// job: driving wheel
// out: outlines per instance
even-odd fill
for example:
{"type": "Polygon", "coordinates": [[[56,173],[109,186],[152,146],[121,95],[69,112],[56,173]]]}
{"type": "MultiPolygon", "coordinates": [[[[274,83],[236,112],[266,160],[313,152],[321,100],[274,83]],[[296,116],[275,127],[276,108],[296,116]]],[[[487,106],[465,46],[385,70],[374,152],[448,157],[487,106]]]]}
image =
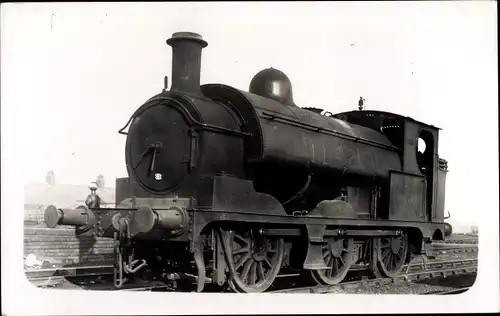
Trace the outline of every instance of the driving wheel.
{"type": "Polygon", "coordinates": [[[284,250],[284,242],[282,238],[271,238],[265,235],[262,230],[254,229],[242,232],[230,231],[228,241],[228,256],[231,261],[230,265],[234,265],[234,274],[232,279],[228,282],[232,290],[236,292],[249,293],[258,293],[266,291],[273,283],[280,270],[283,258],[284,250]]]}
{"type": "Polygon", "coordinates": [[[322,252],[324,262],[328,269],[316,270],[311,270],[311,276],[316,283],[323,285],[333,285],[337,284],[343,280],[348,272],[354,261],[353,256],[354,243],[352,238],[329,238],[323,247],[322,252]]]}
{"type": "Polygon", "coordinates": [[[399,274],[403,267],[408,253],[408,237],[404,232],[401,236],[395,237],[388,237],[376,239],[374,242],[376,258],[375,272],[383,277],[394,277],[399,274]]]}

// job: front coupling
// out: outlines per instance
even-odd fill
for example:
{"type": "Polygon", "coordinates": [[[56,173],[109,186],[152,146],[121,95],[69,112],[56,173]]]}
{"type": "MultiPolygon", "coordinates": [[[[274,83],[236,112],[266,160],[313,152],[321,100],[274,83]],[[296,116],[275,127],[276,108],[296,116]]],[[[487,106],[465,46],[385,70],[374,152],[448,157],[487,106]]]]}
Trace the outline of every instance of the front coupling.
{"type": "Polygon", "coordinates": [[[122,215],[123,214],[117,213],[119,214],[115,214],[112,218],[111,221],[113,229],[118,232],[124,229],[129,225],[130,221],[130,217],[122,215]]]}

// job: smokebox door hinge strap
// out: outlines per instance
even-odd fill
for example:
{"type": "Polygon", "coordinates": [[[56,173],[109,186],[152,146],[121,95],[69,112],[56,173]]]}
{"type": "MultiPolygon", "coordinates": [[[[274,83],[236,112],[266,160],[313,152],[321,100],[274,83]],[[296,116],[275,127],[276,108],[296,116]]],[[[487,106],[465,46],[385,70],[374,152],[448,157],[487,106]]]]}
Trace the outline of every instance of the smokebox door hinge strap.
{"type": "Polygon", "coordinates": [[[189,166],[189,171],[190,171],[196,168],[197,164],[196,165],[197,157],[198,137],[199,137],[198,133],[193,129],[191,129],[190,132],[191,142],[190,147],[189,166]]]}

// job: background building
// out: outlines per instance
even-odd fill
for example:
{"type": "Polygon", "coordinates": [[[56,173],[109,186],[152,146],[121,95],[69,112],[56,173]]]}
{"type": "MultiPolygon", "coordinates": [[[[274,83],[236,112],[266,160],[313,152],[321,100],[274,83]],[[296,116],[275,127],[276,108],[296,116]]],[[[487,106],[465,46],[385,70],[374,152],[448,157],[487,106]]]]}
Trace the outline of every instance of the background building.
{"type": "MultiPolygon", "coordinates": [[[[83,204],[90,191],[88,185],[56,184],[54,172],[50,171],[47,174],[45,183],[26,183],[25,188],[24,219],[26,224],[39,224],[43,223],[43,214],[46,207],[52,204],[59,208],[73,208],[83,204]]],[[[115,200],[115,189],[112,187],[105,187],[104,177],[99,175],[96,181],[98,185],[98,194],[101,198],[102,203],[102,207],[114,206],[115,200]]]]}

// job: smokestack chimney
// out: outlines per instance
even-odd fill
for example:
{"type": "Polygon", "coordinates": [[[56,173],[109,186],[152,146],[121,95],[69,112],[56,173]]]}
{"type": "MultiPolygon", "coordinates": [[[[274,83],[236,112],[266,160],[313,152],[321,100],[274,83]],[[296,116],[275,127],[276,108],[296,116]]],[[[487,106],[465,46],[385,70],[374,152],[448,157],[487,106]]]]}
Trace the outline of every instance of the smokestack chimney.
{"type": "Polygon", "coordinates": [[[53,171],[49,171],[46,176],[46,184],[51,185],[55,185],[55,176],[53,171]]]}
{"type": "Polygon", "coordinates": [[[102,175],[98,175],[96,181],[97,187],[100,188],[104,188],[105,184],[104,180],[104,176],[102,175]]]}
{"type": "Polygon", "coordinates": [[[174,90],[201,95],[200,83],[201,63],[201,52],[203,48],[207,46],[207,42],[203,40],[202,36],[198,34],[190,32],[178,32],[173,34],[171,38],[166,41],[172,48],[173,52],[172,57],[172,83],[171,90],[174,90]]]}

